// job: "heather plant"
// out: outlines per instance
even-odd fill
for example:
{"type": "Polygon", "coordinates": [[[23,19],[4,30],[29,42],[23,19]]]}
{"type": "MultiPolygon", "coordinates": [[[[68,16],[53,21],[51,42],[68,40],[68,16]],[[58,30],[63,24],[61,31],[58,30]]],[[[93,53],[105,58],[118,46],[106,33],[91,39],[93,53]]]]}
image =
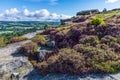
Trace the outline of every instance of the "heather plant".
{"type": "Polygon", "coordinates": [[[21,37],[15,37],[11,38],[9,41],[8,39],[8,43],[13,43],[22,41],[27,40],[27,38],[21,37]]]}
{"type": "Polygon", "coordinates": [[[33,42],[29,42],[25,44],[24,44],[19,48],[19,52],[25,54],[27,56],[35,55],[36,51],[37,53],[38,48],[37,44],[33,42]]]}
{"type": "Polygon", "coordinates": [[[120,69],[119,67],[120,65],[119,54],[115,54],[114,52],[109,49],[110,50],[105,50],[101,48],[97,48],[92,46],[86,46],[82,44],[78,44],[74,46],[73,49],[68,48],[64,48],[60,50],[59,51],[57,54],[49,56],[49,58],[48,58],[42,62],[38,64],[38,66],[40,74],[44,74],[44,75],[51,72],[56,72],[72,74],[76,74],[93,73],[102,73],[100,72],[109,73],[113,73],[118,72],[116,71],[120,69]]]}
{"type": "Polygon", "coordinates": [[[110,45],[118,41],[117,40],[116,38],[109,35],[107,35],[102,38],[101,39],[101,43],[106,43],[104,44],[110,45]]]}
{"type": "Polygon", "coordinates": [[[97,47],[96,48],[102,49],[105,50],[109,50],[110,49],[108,45],[104,44],[99,44],[95,46],[97,47]]]}
{"type": "Polygon", "coordinates": [[[120,45],[120,35],[117,39],[117,43],[119,43],[120,45]]]}
{"type": "Polygon", "coordinates": [[[115,73],[119,68],[120,70],[119,65],[120,67],[119,62],[120,64],[119,56],[120,55],[116,54],[108,48],[107,50],[93,47],[91,46],[85,46],[81,44],[78,44],[73,47],[76,51],[77,51],[84,54],[82,55],[85,57],[87,64],[88,66],[89,64],[89,68],[90,67],[92,72],[96,72],[99,73],[103,72],[110,73],[115,73]]]}
{"type": "Polygon", "coordinates": [[[98,37],[96,36],[85,36],[85,37],[80,39],[79,42],[79,43],[87,45],[96,46],[98,43],[99,45],[99,41],[100,42],[98,37]]]}
{"type": "Polygon", "coordinates": [[[120,27],[116,27],[118,26],[120,26],[115,24],[115,26],[109,27],[106,32],[107,35],[110,35],[115,37],[119,37],[120,35],[120,27]]]}
{"type": "Polygon", "coordinates": [[[43,35],[38,35],[32,38],[33,43],[34,42],[41,45],[45,45],[46,43],[45,36],[43,35]]]}
{"type": "Polygon", "coordinates": [[[107,21],[106,19],[105,22],[100,18],[93,18],[89,23],[89,20],[94,16],[91,16],[88,18],[83,22],[79,21],[81,19],[74,19],[73,17],[73,21],[76,21],[74,20],[78,21],[78,24],[75,24],[71,27],[70,27],[66,25],[51,29],[47,29],[44,31],[46,34],[51,36],[50,38],[55,41],[56,45],[55,48],[55,52],[54,52],[50,55],[48,54],[46,54],[50,56],[45,56],[45,59],[38,63],[38,67],[40,74],[47,74],[53,72],[65,73],[72,74],[76,74],[95,73],[114,73],[120,70],[120,43],[119,34],[120,36],[119,20],[115,20],[120,18],[115,18],[111,20],[111,18],[107,21]],[[106,25],[103,24],[107,23],[106,24],[106,25]]]}
{"type": "Polygon", "coordinates": [[[98,63],[93,62],[90,64],[93,64],[94,71],[98,73],[116,73],[118,69],[119,71],[120,67],[119,69],[120,66],[119,63],[120,65],[120,61],[119,60],[117,61],[113,61],[109,60],[109,61],[98,63]]]}
{"type": "Polygon", "coordinates": [[[4,47],[6,45],[6,41],[4,37],[0,37],[0,47],[4,47]]]}
{"type": "Polygon", "coordinates": [[[114,49],[115,52],[120,54],[120,44],[118,43],[114,43],[109,46],[114,49]]]}
{"type": "Polygon", "coordinates": [[[81,56],[83,55],[79,53],[72,49],[66,48],[62,49],[61,49],[58,54],[59,55],[55,55],[50,57],[45,61],[44,61],[41,63],[39,63],[39,69],[40,73],[45,74],[47,72],[53,72],[51,71],[56,72],[66,73],[73,74],[75,73],[80,74],[85,73],[87,69],[86,68],[84,65],[85,64],[84,60],[85,61],[83,56],[81,56]]]}

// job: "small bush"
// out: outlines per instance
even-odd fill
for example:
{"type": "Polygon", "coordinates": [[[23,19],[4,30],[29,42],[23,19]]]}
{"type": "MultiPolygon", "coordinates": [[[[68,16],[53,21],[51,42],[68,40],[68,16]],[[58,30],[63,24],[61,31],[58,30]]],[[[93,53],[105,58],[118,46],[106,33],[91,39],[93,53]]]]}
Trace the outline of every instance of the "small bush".
{"type": "Polygon", "coordinates": [[[117,39],[117,43],[119,43],[120,45],[120,35],[117,39]]]}
{"type": "Polygon", "coordinates": [[[28,42],[30,43],[27,43],[21,46],[19,50],[19,52],[25,54],[26,56],[35,55],[35,53],[36,53],[38,48],[37,44],[33,42],[28,42]]]}
{"type": "Polygon", "coordinates": [[[39,63],[39,69],[41,70],[39,70],[41,74],[46,73],[46,71],[49,72],[56,72],[67,73],[74,74],[75,73],[80,74],[86,72],[86,70],[84,66],[85,62],[84,64],[84,56],[83,58],[82,54],[80,54],[74,50],[73,49],[69,49],[66,48],[62,49],[61,49],[58,54],[59,55],[55,55],[48,58],[47,61],[43,61],[42,63],[39,63]]]}
{"type": "Polygon", "coordinates": [[[98,44],[97,46],[96,44],[96,48],[103,49],[104,50],[108,50],[109,48],[109,46],[105,44],[98,44]]]}
{"type": "Polygon", "coordinates": [[[115,52],[120,54],[120,44],[118,43],[113,43],[113,45],[112,43],[110,47],[114,49],[115,52]]]}
{"type": "Polygon", "coordinates": [[[6,41],[4,37],[0,37],[0,47],[4,47],[6,45],[6,41]]]}
{"type": "Polygon", "coordinates": [[[42,35],[39,35],[35,36],[33,39],[32,37],[32,41],[36,43],[41,45],[45,45],[46,43],[45,37],[42,35]]]}
{"type": "Polygon", "coordinates": [[[46,29],[50,27],[47,23],[44,27],[44,29],[46,29]]]}
{"type": "Polygon", "coordinates": [[[13,43],[22,41],[27,40],[27,38],[21,37],[15,37],[11,38],[8,42],[9,43],[13,43]]]}
{"type": "Polygon", "coordinates": [[[45,74],[53,72],[67,73],[70,74],[76,74],[93,73],[114,73],[118,71],[116,70],[120,70],[120,59],[119,54],[116,54],[108,48],[108,50],[106,50],[103,48],[107,45],[100,45],[100,47],[96,47],[98,48],[91,46],[86,46],[82,44],[78,44],[74,46],[73,49],[68,48],[64,48],[60,50],[59,50],[58,54],[52,55],[48,57],[50,58],[48,58],[42,62],[41,63],[40,62],[38,66],[40,73],[41,74],[45,74]]]}
{"type": "Polygon", "coordinates": [[[116,38],[109,35],[107,35],[102,38],[101,39],[101,43],[103,43],[109,45],[113,44],[113,43],[117,42],[117,39],[116,38]]]}
{"type": "Polygon", "coordinates": [[[103,25],[106,23],[100,18],[93,18],[90,22],[91,25],[96,25],[94,26],[103,25]]]}
{"type": "Polygon", "coordinates": [[[105,73],[103,72],[108,73],[116,73],[119,68],[120,70],[119,66],[120,67],[119,63],[120,65],[120,61],[119,60],[117,61],[110,61],[112,60],[104,62],[98,63],[93,63],[94,67],[94,71],[96,68],[98,73],[99,72],[105,73]]]}
{"type": "Polygon", "coordinates": [[[79,40],[79,43],[87,45],[95,46],[100,42],[98,37],[96,36],[87,36],[79,40]]]}
{"type": "Polygon", "coordinates": [[[73,47],[76,51],[77,51],[84,54],[83,55],[85,58],[86,63],[87,61],[87,65],[89,65],[90,70],[91,68],[91,72],[103,73],[101,72],[106,73],[115,73],[119,68],[120,70],[119,65],[120,67],[120,62],[119,58],[120,58],[118,54],[116,54],[112,51],[110,51],[109,47],[108,50],[104,50],[104,49],[97,48],[90,46],[85,46],[81,44],[78,44],[73,47]]]}

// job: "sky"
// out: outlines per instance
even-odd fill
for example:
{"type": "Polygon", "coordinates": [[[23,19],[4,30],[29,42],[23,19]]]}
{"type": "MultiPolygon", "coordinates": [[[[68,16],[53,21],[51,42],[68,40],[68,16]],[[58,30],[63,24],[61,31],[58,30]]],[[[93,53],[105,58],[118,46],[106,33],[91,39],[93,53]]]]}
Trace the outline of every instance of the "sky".
{"type": "Polygon", "coordinates": [[[76,13],[83,10],[94,9],[98,9],[102,11],[105,8],[109,9],[108,10],[116,8],[120,8],[120,0],[1,0],[0,5],[0,21],[57,21],[57,20],[69,18],[76,15],[76,13]]]}

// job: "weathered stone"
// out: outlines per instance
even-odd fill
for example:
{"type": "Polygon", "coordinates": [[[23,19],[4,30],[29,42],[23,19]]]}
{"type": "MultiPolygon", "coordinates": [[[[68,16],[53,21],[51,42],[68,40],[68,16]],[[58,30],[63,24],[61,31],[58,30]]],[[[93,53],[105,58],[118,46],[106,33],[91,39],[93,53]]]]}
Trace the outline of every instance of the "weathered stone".
{"type": "Polygon", "coordinates": [[[40,62],[44,60],[45,60],[45,58],[47,55],[48,51],[46,50],[40,50],[37,54],[38,59],[40,62]]]}
{"type": "Polygon", "coordinates": [[[51,42],[46,43],[47,46],[52,48],[55,47],[55,41],[51,41],[51,42]]]}

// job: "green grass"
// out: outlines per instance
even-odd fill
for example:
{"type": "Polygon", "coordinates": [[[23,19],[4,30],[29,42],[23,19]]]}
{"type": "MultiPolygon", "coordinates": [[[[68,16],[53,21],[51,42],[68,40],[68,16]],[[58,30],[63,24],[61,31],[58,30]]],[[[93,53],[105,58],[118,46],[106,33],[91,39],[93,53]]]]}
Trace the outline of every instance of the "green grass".
{"type": "Polygon", "coordinates": [[[13,33],[13,31],[0,31],[0,36],[2,34],[6,34],[13,33]]]}
{"type": "Polygon", "coordinates": [[[94,17],[102,18],[104,20],[109,18],[115,15],[120,15],[120,10],[116,10],[118,11],[112,11],[104,13],[96,14],[94,17]]]}

